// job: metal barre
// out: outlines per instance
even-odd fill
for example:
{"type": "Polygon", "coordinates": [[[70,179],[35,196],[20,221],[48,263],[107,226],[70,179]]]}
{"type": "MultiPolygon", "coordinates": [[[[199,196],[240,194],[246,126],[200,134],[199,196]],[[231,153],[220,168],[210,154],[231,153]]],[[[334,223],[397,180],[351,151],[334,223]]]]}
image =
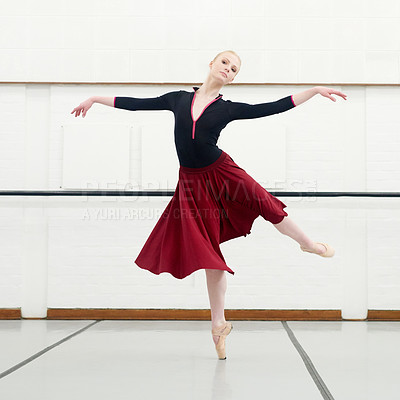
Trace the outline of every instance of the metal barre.
{"type": "MultiPolygon", "coordinates": [[[[173,196],[174,190],[133,191],[119,190],[0,190],[0,196],[163,196],[173,196]]],[[[282,191],[268,191],[268,192],[275,196],[290,197],[400,197],[400,192],[314,192],[310,191],[306,192],[282,191]]]]}

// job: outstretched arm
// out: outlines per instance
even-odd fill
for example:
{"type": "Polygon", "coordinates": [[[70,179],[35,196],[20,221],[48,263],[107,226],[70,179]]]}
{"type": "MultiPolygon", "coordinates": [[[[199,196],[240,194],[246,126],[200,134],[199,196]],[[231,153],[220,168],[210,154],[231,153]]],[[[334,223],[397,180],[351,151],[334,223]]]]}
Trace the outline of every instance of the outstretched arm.
{"type": "Polygon", "coordinates": [[[332,101],[336,101],[336,99],[331,95],[334,94],[340,96],[345,100],[346,100],[347,95],[337,90],[321,86],[317,86],[312,88],[296,94],[292,95],[293,102],[297,106],[305,102],[314,96],[314,95],[319,94],[332,100],[332,101]]]}
{"type": "Polygon", "coordinates": [[[237,102],[232,102],[228,100],[226,103],[228,107],[227,111],[228,111],[230,117],[230,121],[241,119],[250,119],[263,117],[284,112],[289,110],[295,107],[295,104],[293,102],[292,96],[287,96],[283,98],[273,102],[261,103],[256,104],[252,104],[237,102]]]}
{"type": "Polygon", "coordinates": [[[118,97],[93,96],[83,102],[72,111],[71,114],[75,113],[75,117],[79,116],[82,112],[82,117],[85,117],[86,113],[94,103],[98,103],[117,108],[134,111],[137,110],[168,110],[173,111],[176,99],[179,94],[179,91],[172,91],[174,92],[169,92],[160,96],[151,98],[118,97]]]}

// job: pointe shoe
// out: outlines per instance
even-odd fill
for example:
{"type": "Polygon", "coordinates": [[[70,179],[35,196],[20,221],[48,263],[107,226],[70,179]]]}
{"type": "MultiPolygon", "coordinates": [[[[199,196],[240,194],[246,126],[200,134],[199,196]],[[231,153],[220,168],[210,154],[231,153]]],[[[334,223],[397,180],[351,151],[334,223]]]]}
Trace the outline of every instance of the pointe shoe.
{"type": "Polygon", "coordinates": [[[226,336],[230,333],[233,328],[233,327],[232,323],[228,322],[225,323],[225,324],[212,330],[212,335],[215,336],[219,336],[219,339],[217,344],[215,345],[218,356],[219,359],[222,360],[226,359],[225,344],[225,340],[226,336]]]}
{"type": "Polygon", "coordinates": [[[300,247],[302,251],[307,252],[313,253],[318,255],[322,257],[333,257],[335,253],[335,250],[329,245],[325,243],[315,242],[318,244],[320,244],[326,247],[326,251],[324,253],[320,254],[305,248],[301,246],[300,247]]]}

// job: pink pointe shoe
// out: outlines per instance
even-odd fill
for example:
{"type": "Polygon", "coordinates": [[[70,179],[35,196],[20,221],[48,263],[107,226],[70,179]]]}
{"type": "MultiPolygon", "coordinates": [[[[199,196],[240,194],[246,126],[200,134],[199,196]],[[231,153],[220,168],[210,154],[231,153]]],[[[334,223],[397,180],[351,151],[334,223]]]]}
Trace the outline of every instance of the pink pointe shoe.
{"type": "Polygon", "coordinates": [[[222,360],[226,359],[225,344],[225,340],[226,336],[230,333],[233,328],[233,327],[232,323],[228,322],[225,323],[225,324],[212,330],[212,335],[215,336],[219,336],[219,339],[217,344],[215,345],[218,356],[219,359],[222,360]]]}
{"type": "Polygon", "coordinates": [[[301,246],[300,247],[302,251],[307,252],[313,253],[318,255],[322,257],[333,257],[335,253],[335,250],[329,245],[325,243],[315,242],[324,246],[325,246],[326,250],[324,253],[320,254],[316,253],[316,252],[309,249],[307,249],[301,246]]]}

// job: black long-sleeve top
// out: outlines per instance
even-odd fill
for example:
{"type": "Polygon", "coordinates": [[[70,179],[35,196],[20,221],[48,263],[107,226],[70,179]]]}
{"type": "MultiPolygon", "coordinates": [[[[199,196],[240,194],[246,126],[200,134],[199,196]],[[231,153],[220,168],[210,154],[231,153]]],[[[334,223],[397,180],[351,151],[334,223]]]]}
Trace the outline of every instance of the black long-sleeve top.
{"type": "Polygon", "coordinates": [[[197,119],[193,119],[193,105],[198,87],[193,87],[194,91],[190,92],[182,90],[170,92],[154,98],[114,97],[114,107],[133,111],[138,110],[171,110],[174,114],[175,120],[174,137],[176,149],[180,165],[192,168],[198,168],[208,166],[217,160],[222,152],[217,143],[221,130],[230,122],[234,120],[259,118],[283,112],[295,107],[292,96],[288,96],[274,102],[255,104],[249,104],[222,99],[221,93],[207,105],[197,119]]]}

